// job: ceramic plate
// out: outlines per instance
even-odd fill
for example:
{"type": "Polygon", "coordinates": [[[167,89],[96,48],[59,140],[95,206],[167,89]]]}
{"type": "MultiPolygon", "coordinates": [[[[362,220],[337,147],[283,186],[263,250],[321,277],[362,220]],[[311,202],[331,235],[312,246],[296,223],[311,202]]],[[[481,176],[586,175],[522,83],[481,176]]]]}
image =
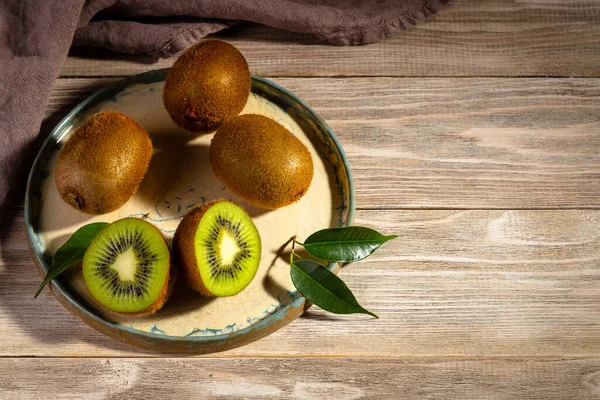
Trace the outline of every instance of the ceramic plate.
{"type": "Polygon", "coordinates": [[[213,199],[226,199],[241,205],[252,217],[260,233],[262,242],[262,259],[257,275],[249,286],[237,296],[212,299],[205,298],[189,289],[179,280],[171,297],[163,309],[154,315],[141,318],[116,316],[96,308],[84,285],[80,268],[76,264],[51,284],[51,291],[65,307],[88,324],[111,337],[154,350],[199,353],[208,353],[240,346],[270,334],[302,314],[306,302],[292,284],[289,271],[289,247],[285,244],[296,234],[300,241],[318,229],[350,225],[353,216],[354,204],[351,174],[347,160],[336,137],[315,112],[291,92],[263,78],[253,76],[252,92],[242,113],[264,114],[287,128],[307,146],[312,155],[315,169],[313,181],[306,195],[297,203],[275,210],[264,210],[254,207],[225,188],[212,172],[207,158],[212,135],[194,136],[179,129],[170,119],[162,105],[162,90],[167,70],[158,70],[136,75],[98,92],[79,105],[54,129],[37,156],[29,176],[25,207],[28,237],[33,256],[42,273],[46,272],[54,253],[79,227],[94,221],[111,221],[130,216],[145,217],[162,231],[170,243],[179,222],[190,209],[213,199]],[[148,172],[137,193],[122,207],[113,213],[93,217],[78,212],[60,199],[54,181],[54,167],[59,151],[74,130],[95,113],[103,110],[116,110],[131,116],[147,130],[152,137],[154,152],[148,172]]]}

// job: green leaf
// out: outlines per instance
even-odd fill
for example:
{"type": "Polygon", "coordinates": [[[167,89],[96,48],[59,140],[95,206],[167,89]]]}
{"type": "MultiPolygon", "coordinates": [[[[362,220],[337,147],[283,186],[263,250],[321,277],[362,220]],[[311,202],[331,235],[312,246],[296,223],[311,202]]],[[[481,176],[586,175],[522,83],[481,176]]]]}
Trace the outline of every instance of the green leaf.
{"type": "Polygon", "coordinates": [[[377,315],[367,310],[360,306],[353,294],[343,281],[332,272],[324,266],[314,261],[308,260],[301,260],[291,264],[291,277],[295,286],[302,295],[309,301],[327,311],[338,314],[364,313],[379,319],[377,315]]]}
{"type": "Polygon", "coordinates": [[[395,235],[385,236],[374,230],[369,228],[354,226],[347,227],[326,229],[318,231],[309,236],[303,244],[304,248],[312,255],[324,260],[339,262],[352,262],[361,260],[367,257],[380,247],[384,243],[399,236],[395,235]]]}
{"type": "Polygon", "coordinates": [[[58,249],[55,254],[50,267],[44,279],[34,297],[35,298],[39,295],[46,284],[55,278],[70,266],[81,260],[89,244],[98,232],[108,224],[104,222],[98,222],[85,225],[76,231],[63,246],[58,249]]]}

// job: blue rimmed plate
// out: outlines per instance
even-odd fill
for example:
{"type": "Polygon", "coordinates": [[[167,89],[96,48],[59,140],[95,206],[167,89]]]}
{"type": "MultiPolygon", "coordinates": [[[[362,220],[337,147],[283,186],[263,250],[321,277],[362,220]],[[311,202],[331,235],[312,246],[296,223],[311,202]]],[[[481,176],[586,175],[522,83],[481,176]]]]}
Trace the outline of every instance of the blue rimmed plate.
{"type": "Polygon", "coordinates": [[[210,353],[240,346],[268,335],[301,315],[305,307],[305,300],[294,288],[289,276],[289,256],[285,245],[295,234],[301,240],[318,229],[350,225],[354,211],[354,194],[349,166],[341,145],[331,130],[313,110],[294,94],[267,79],[253,76],[252,92],[242,113],[252,113],[266,115],[286,127],[307,146],[312,155],[315,168],[313,181],[307,193],[299,202],[277,210],[264,210],[254,207],[232,193],[214,176],[208,161],[208,151],[212,135],[193,136],[179,129],[170,119],[162,105],[162,90],[167,69],[135,75],[96,93],[77,106],[54,129],[38,154],[30,173],[27,186],[25,210],[28,238],[33,257],[42,274],[46,272],[54,253],[77,228],[90,222],[103,221],[109,222],[129,216],[144,216],[164,233],[169,242],[179,222],[190,209],[210,200],[220,198],[235,202],[245,208],[252,217],[260,233],[263,247],[259,271],[251,284],[237,296],[223,298],[207,299],[188,289],[180,280],[165,307],[154,315],[140,318],[116,316],[95,307],[84,285],[80,270],[76,265],[51,284],[51,290],[62,305],[89,325],[110,336],[136,345],[160,351],[198,353],[210,353]],[[122,112],[132,117],[148,131],[153,140],[154,152],[148,173],[134,197],[120,209],[110,214],[92,217],[76,211],[61,200],[54,183],[54,166],[60,149],[73,131],[94,113],[109,109],[122,112]]]}

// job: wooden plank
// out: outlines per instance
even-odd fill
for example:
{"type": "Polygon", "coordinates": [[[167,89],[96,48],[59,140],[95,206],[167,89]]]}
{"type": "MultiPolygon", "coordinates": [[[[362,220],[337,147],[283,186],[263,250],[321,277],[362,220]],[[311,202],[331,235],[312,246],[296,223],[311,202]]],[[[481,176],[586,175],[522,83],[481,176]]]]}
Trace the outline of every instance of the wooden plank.
{"type": "Polygon", "coordinates": [[[588,399],[597,398],[600,388],[600,359],[500,360],[479,360],[411,359],[401,360],[252,358],[234,359],[121,359],[86,358],[82,359],[0,359],[0,397],[48,399],[59,398],[143,398],[152,392],[152,397],[205,399],[226,398],[327,399],[436,398],[453,399],[588,399]]]}
{"type": "MultiPolygon", "coordinates": [[[[394,358],[432,356],[497,357],[520,356],[591,357],[600,354],[600,224],[600,210],[468,211],[358,211],[356,224],[373,227],[387,234],[396,233],[401,238],[387,244],[368,260],[344,267],[341,275],[363,306],[379,315],[378,320],[361,315],[335,316],[313,307],[305,316],[279,331],[255,343],[215,356],[296,356],[389,357],[394,358]]],[[[7,339],[0,342],[0,356],[151,356],[156,354],[126,346],[97,333],[72,316],[45,290],[37,300],[32,298],[41,279],[30,257],[24,234],[25,228],[22,210],[15,208],[0,232],[0,336],[7,339]]]]}
{"type": "MultiPolygon", "coordinates": [[[[564,2],[552,0],[520,1],[508,0],[456,0],[433,18],[382,42],[359,47],[340,47],[323,44],[310,35],[299,34],[253,25],[238,26],[219,36],[240,48],[254,73],[269,76],[586,76],[600,76],[600,3],[592,0],[579,0],[564,2]]],[[[62,76],[120,76],[170,66],[174,59],[157,60],[147,56],[116,56],[94,49],[78,50],[64,63],[62,76]]]]}
{"type": "MultiPolygon", "coordinates": [[[[359,208],[456,208],[460,209],[589,208],[600,208],[600,102],[600,80],[593,79],[495,78],[438,78],[424,79],[402,78],[276,78],[276,82],[290,89],[314,107],[338,136],[347,154],[353,171],[359,208]]],[[[115,78],[94,78],[90,79],[60,79],[53,92],[47,111],[55,121],[96,88],[115,82],[115,78]]]]}

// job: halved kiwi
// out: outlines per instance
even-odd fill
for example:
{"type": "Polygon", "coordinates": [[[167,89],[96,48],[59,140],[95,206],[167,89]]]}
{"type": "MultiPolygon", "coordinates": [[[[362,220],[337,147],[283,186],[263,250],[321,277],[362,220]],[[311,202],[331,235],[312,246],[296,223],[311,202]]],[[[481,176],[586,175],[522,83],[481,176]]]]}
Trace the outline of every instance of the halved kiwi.
{"type": "Polygon", "coordinates": [[[243,209],[233,203],[222,200],[216,200],[196,208],[186,215],[178,227],[174,237],[173,248],[174,252],[178,258],[178,264],[187,284],[200,293],[210,297],[221,296],[232,296],[242,291],[252,281],[259,267],[261,256],[261,243],[259,234],[251,219],[243,209]]]}
{"type": "Polygon", "coordinates": [[[83,275],[85,283],[92,297],[103,307],[113,312],[134,315],[147,315],[159,310],[166,302],[174,281],[174,276],[170,271],[171,262],[169,249],[161,232],[153,225],[146,221],[135,218],[125,218],[112,223],[98,233],[88,247],[83,257],[83,275]]]}

